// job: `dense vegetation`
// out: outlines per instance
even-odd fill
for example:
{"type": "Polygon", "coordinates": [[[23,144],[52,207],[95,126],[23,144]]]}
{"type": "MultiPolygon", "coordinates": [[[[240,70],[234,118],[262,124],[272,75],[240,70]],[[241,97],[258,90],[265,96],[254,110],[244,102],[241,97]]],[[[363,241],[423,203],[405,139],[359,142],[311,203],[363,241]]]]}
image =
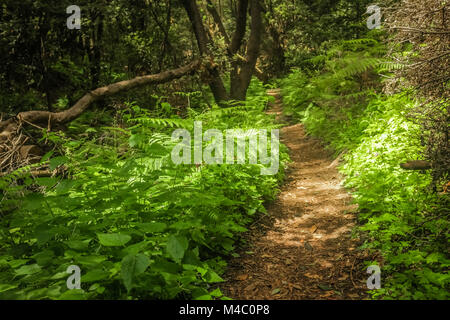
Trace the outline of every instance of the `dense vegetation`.
{"type": "MultiPolygon", "coordinates": [[[[9,187],[5,195],[9,200],[3,206],[15,208],[15,213],[2,219],[2,297],[34,299],[43,298],[155,298],[172,299],[178,297],[195,298],[221,295],[219,290],[210,294],[204,285],[222,281],[218,275],[226,265],[222,257],[233,251],[237,233],[245,231],[245,226],[257,212],[264,212],[263,201],[273,199],[282,173],[277,176],[259,175],[260,165],[211,165],[207,166],[187,165],[176,167],[170,159],[171,144],[170,127],[181,126],[192,130],[194,120],[203,122],[203,128],[274,128],[273,119],[263,112],[268,99],[263,86],[255,80],[251,88],[251,95],[244,106],[200,112],[192,110],[188,118],[160,119],[133,103],[115,121],[126,123],[126,127],[85,129],[82,123],[73,123],[67,135],[50,134],[46,138],[56,145],[61,156],[55,157],[51,151],[41,161],[48,159],[51,168],[62,165],[68,166],[68,178],[60,177],[31,178],[24,174],[28,168],[20,169],[2,181],[2,188],[19,179],[24,182],[14,188],[9,187]],[[66,290],[67,268],[75,260],[83,270],[83,283],[89,284],[88,291],[66,290]],[[70,130],[87,132],[84,139],[70,139],[70,130]],[[26,193],[26,188],[33,186],[39,193],[26,193]],[[14,284],[8,284],[8,280],[18,276],[14,284]]],[[[286,153],[282,153],[282,159],[286,159],[286,153]]]]}
{"type": "Polygon", "coordinates": [[[372,292],[374,297],[409,299],[448,299],[449,276],[448,272],[449,260],[446,254],[448,246],[448,215],[449,203],[447,195],[438,195],[430,189],[432,178],[429,173],[403,170],[398,164],[423,157],[424,147],[421,143],[421,126],[407,117],[417,104],[414,94],[410,90],[388,96],[377,90],[380,86],[376,73],[385,73],[398,67],[381,59],[386,48],[379,40],[379,35],[372,33],[372,37],[357,40],[333,42],[323,49],[323,55],[314,57],[310,62],[321,67],[308,75],[298,69],[281,82],[288,114],[302,121],[310,134],[323,138],[337,155],[342,154],[345,161],[340,170],[346,177],[345,185],[353,190],[354,197],[359,206],[360,232],[365,240],[364,248],[378,250],[383,254],[379,259],[389,277],[385,281],[384,288],[372,292]]]}
{"type": "Polygon", "coordinates": [[[266,112],[271,101],[265,90],[281,87],[285,114],[303,123],[309,135],[321,138],[343,161],[340,169],[358,205],[359,226],[357,232],[375,258],[366,265],[381,264],[383,272],[383,287],[370,293],[373,299],[449,299],[448,223],[450,207],[447,189],[449,166],[448,121],[449,83],[449,35],[445,14],[450,9],[447,1],[432,0],[426,7],[417,0],[382,1],[386,25],[379,30],[367,31],[365,11],[370,1],[249,0],[229,1],[166,0],[162,1],[77,1],[82,10],[82,29],[69,31],[66,26],[68,1],[3,1],[0,5],[0,81],[0,299],[226,299],[216,286],[246,227],[266,210],[263,204],[275,198],[289,160],[286,147],[281,145],[279,174],[272,176],[260,175],[261,165],[173,165],[171,133],[177,128],[194,129],[194,121],[202,121],[204,129],[274,129],[282,126],[266,112]],[[82,290],[67,290],[67,267],[74,264],[82,267],[82,290]],[[399,166],[411,160],[421,160],[424,168],[408,171],[399,166]],[[398,26],[407,26],[403,33],[398,26]]]}

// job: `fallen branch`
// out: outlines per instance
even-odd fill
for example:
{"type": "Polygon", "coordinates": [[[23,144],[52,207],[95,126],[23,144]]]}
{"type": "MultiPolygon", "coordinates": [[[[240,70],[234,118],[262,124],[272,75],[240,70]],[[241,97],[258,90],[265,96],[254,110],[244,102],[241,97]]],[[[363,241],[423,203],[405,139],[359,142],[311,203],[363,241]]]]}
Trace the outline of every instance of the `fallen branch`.
{"type": "Polygon", "coordinates": [[[414,161],[409,161],[405,163],[400,164],[400,167],[406,170],[427,170],[432,169],[432,163],[428,161],[420,160],[412,160],[414,161]]]}
{"type": "Polygon", "coordinates": [[[411,32],[425,34],[450,34],[450,30],[440,30],[436,31],[417,29],[419,28],[403,27],[392,27],[391,29],[395,30],[399,30],[407,32],[411,32]]]}
{"type": "Polygon", "coordinates": [[[21,112],[16,117],[17,122],[12,119],[0,122],[1,135],[9,135],[4,133],[5,129],[9,132],[13,131],[18,125],[18,123],[30,123],[34,125],[42,124],[40,125],[50,126],[67,123],[77,118],[94,102],[106,97],[128,90],[146,85],[165,83],[182,77],[196,70],[200,65],[200,61],[197,60],[187,65],[176,69],[166,71],[158,74],[142,76],[112,84],[104,87],[98,88],[87,93],[70,108],[62,112],[34,111],[21,112]]]}
{"type": "MultiPolygon", "coordinates": [[[[152,75],[142,76],[108,85],[94,90],[87,93],[70,108],[61,112],[35,111],[22,112],[12,118],[0,122],[0,172],[5,173],[10,172],[26,164],[33,163],[40,158],[43,152],[36,145],[25,145],[26,139],[22,138],[21,127],[26,124],[42,130],[46,127],[49,132],[53,126],[62,125],[72,121],[78,117],[95,102],[105,97],[135,88],[148,85],[165,83],[182,77],[198,70],[201,64],[200,60],[195,60],[189,64],[179,68],[152,75]]],[[[48,176],[50,173],[46,171],[40,171],[35,174],[38,176],[48,176]]]]}

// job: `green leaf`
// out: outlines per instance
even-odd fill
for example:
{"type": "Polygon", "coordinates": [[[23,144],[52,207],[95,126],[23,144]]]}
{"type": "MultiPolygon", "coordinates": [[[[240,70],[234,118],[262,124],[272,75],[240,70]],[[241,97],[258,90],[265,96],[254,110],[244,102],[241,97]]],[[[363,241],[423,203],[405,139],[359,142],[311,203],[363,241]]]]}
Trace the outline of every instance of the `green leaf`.
{"type": "Polygon", "coordinates": [[[224,282],[222,281],[224,281],[218,274],[211,270],[209,270],[206,276],[206,279],[208,283],[224,282]]]}
{"type": "Polygon", "coordinates": [[[28,259],[15,259],[17,260],[12,260],[6,263],[12,268],[15,269],[23,265],[29,261],[28,259]]]}
{"type": "Polygon", "coordinates": [[[30,211],[37,210],[42,208],[42,204],[44,201],[44,196],[41,194],[32,193],[24,197],[24,203],[23,208],[30,211]]]}
{"type": "Polygon", "coordinates": [[[147,233],[152,233],[163,232],[167,227],[168,226],[164,223],[154,222],[150,223],[142,223],[137,225],[138,229],[147,233]]]}
{"type": "Polygon", "coordinates": [[[45,244],[46,243],[55,235],[52,231],[51,229],[43,229],[42,227],[38,227],[34,235],[36,238],[38,244],[41,245],[45,244]]]}
{"type": "Polygon", "coordinates": [[[77,263],[88,266],[95,266],[106,260],[106,257],[102,256],[99,256],[91,255],[89,256],[79,256],[74,259],[76,262],[77,263]]]}
{"type": "Polygon", "coordinates": [[[76,186],[76,181],[66,179],[61,181],[60,182],[55,189],[58,195],[66,194],[67,193],[75,186],[76,186]]]}
{"type": "Polygon", "coordinates": [[[17,287],[17,285],[5,284],[0,284],[0,293],[3,292],[13,289],[17,287]]]}
{"type": "Polygon", "coordinates": [[[278,288],[274,289],[271,293],[271,295],[275,295],[279,293],[280,293],[280,289],[278,288]]]}
{"type": "Polygon", "coordinates": [[[85,281],[86,283],[93,282],[101,280],[103,280],[109,277],[109,272],[99,269],[96,269],[89,271],[86,275],[82,276],[81,280],[84,284],[85,281]]]}
{"type": "Polygon", "coordinates": [[[219,298],[219,297],[223,296],[223,294],[220,289],[221,288],[218,288],[216,289],[210,293],[211,296],[219,298]]]}
{"type": "Polygon", "coordinates": [[[120,246],[124,245],[130,241],[131,240],[131,236],[124,234],[117,233],[109,234],[98,233],[97,235],[100,243],[105,246],[120,246]]]}
{"type": "Polygon", "coordinates": [[[169,255],[173,258],[175,262],[180,263],[188,247],[188,241],[185,237],[175,236],[170,236],[166,248],[169,255]]]}
{"type": "Polygon", "coordinates": [[[133,134],[135,135],[131,135],[129,139],[129,144],[131,148],[133,148],[142,144],[145,143],[145,136],[140,134],[133,134]]]}
{"type": "Polygon", "coordinates": [[[61,157],[56,157],[51,159],[50,162],[50,170],[54,170],[55,169],[59,166],[67,162],[68,160],[68,158],[63,156],[59,156],[61,157]]]}
{"type": "Polygon", "coordinates": [[[143,251],[149,244],[149,241],[142,241],[137,243],[136,243],[128,246],[122,250],[123,254],[123,256],[131,254],[136,254],[143,251]]]}
{"type": "Polygon", "coordinates": [[[146,255],[142,254],[138,254],[136,255],[129,255],[125,257],[122,261],[121,274],[124,284],[128,291],[132,290],[133,283],[135,278],[146,270],[150,264],[150,260],[146,255]]]}
{"type": "Polygon", "coordinates": [[[210,295],[203,295],[201,296],[197,297],[193,300],[212,300],[212,296],[210,295]]]}
{"type": "Polygon", "coordinates": [[[50,151],[44,155],[41,159],[40,163],[44,163],[46,161],[53,155],[54,151],[50,151]]]}
{"type": "Polygon", "coordinates": [[[31,265],[27,265],[23,266],[15,271],[16,275],[29,275],[37,273],[41,271],[41,267],[37,264],[33,264],[31,265]]]}
{"type": "Polygon", "coordinates": [[[72,289],[74,290],[69,290],[65,292],[59,297],[58,296],[58,300],[85,300],[86,298],[85,292],[83,290],[79,289],[72,289]]]}
{"type": "Polygon", "coordinates": [[[50,250],[47,249],[40,252],[39,252],[32,256],[40,266],[45,266],[49,264],[53,261],[54,261],[54,252],[50,250]]]}
{"type": "Polygon", "coordinates": [[[333,290],[331,287],[325,284],[318,284],[318,286],[321,290],[328,291],[333,290]]]}
{"type": "Polygon", "coordinates": [[[55,186],[58,181],[56,178],[46,177],[39,177],[41,178],[36,178],[36,181],[38,185],[47,187],[51,187],[55,186]]]}
{"type": "Polygon", "coordinates": [[[50,278],[50,279],[55,280],[64,279],[62,278],[67,278],[68,276],[67,272],[66,271],[62,271],[62,272],[57,273],[50,278]]]}
{"type": "Polygon", "coordinates": [[[88,239],[84,240],[68,240],[63,242],[70,248],[76,250],[87,250],[89,245],[89,243],[91,240],[92,239],[88,239]]]}

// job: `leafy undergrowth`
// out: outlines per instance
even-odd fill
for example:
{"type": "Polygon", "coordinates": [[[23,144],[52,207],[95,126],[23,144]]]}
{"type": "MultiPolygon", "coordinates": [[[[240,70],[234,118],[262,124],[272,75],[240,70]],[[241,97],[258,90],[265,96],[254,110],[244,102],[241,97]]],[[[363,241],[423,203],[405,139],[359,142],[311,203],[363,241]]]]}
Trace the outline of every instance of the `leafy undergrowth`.
{"type": "MultiPolygon", "coordinates": [[[[51,169],[65,167],[65,177],[35,178],[26,174],[28,167],[0,180],[2,196],[2,217],[0,221],[0,299],[225,299],[219,289],[211,290],[211,284],[222,281],[220,276],[226,265],[224,258],[232,252],[241,232],[246,231],[245,226],[260,212],[265,212],[263,202],[274,198],[288,157],[285,146],[280,146],[280,170],[276,176],[260,175],[261,165],[174,165],[170,157],[172,147],[171,134],[176,127],[183,127],[192,132],[194,120],[203,122],[203,131],[212,128],[222,130],[236,128],[275,128],[274,119],[263,112],[268,102],[264,87],[255,80],[249,90],[249,97],[245,104],[225,109],[217,108],[201,112],[190,108],[188,118],[154,119],[148,111],[132,103],[122,113],[114,126],[97,129],[84,126],[79,120],[69,129],[75,132],[84,131],[84,139],[76,140],[61,132],[44,136],[55,144],[57,153],[50,152],[41,162],[49,162],[51,169]],[[67,290],[66,281],[69,275],[66,271],[71,264],[81,268],[81,290],[67,290]]],[[[162,108],[171,109],[167,103],[162,108]]]]}
{"type": "Polygon", "coordinates": [[[345,162],[340,169],[346,177],[345,185],[352,190],[356,202],[359,206],[360,234],[365,241],[362,248],[381,253],[379,261],[367,261],[367,265],[381,263],[382,289],[370,291],[374,299],[448,299],[450,278],[448,274],[449,261],[448,254],[449,203],[448,194],[437,194],[430,189],[431,175],[425,172],[407,171],[400,168],[399,164],[410,159],[421,159],[423,150],[420,139],[421,127],[408,120],[408,111],[416,104],[411,93],[405,92],[394,95],[377,94],[377,83],[364,87],[361,75],[376,71],[381,73],[394,66],[381,62],[375,52],[382,52],[377,41],[370,39],[340,42],[327,51],[328,55],[316,58],[321,63],[317,72],[295,70],[281,82],[287,113],[304,122],[308,134],[323,138],[337,154],[343,153],[345,162]]]}

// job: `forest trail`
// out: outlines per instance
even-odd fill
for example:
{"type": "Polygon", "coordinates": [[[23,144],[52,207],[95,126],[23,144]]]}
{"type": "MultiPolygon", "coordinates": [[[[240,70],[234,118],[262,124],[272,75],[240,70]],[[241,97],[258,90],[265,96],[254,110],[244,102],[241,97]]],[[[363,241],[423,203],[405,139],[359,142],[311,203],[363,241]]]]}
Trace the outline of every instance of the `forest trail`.
{"type": "MultiPolygon", "coordinates": [[[[356,223],[356,207],[352,204],[352,198],[340,184],[342,179],[336,168],[338,160],[332,161],[319,140],[307,137],[302,124],[284,126],[281,131],[281,141],[288,147],[292,162],[288,169],[285,182],[276,200],[267,206],[268,214],[262,216],[251,226],[245,236],[247,244],[239,250],[239,256],[231,260],[221,288],[228,297],[235,299],[251,300],[274,299],[309,299],[363,299],[365,295],[367,274],[361,271],[362,253],[357,250],[359,240],[351,238],[351,232],[356,223]]],[[[276,97],[276,101],[269,113],[276,114],[278,120],[282,119],[282,102],[279,90],[272,90],[267,93],[276,97]]]]}

